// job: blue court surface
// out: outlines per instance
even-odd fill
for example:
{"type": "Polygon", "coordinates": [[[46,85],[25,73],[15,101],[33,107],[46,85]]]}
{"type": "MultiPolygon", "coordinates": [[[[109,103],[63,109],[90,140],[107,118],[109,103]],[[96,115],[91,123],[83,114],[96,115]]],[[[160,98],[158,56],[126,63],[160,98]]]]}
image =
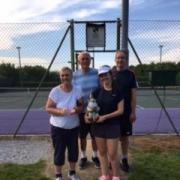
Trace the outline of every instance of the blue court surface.
{"type": "MultiPolygon", "coordinates": [[[[137,108],[137,119],[135,123],[134,124],[134,134],[154,134],[158,133],[167,134],[174,134],[175,132],[170,123],[164,112],[163,112],[161,108],[137,108]]],[[[23,135],[42,134],[50,134],[49,116],[47,112],[46,112],[42,109],[34,109],[29,112],[18,133],[19,134],[23,135]]],[[[15,131],[24,114],[25,110],[17,110],[13,109],[15,110],[1,110],[0,113],[0,135],[10,135],[14,134],[15,131]]],[[[180,108],[167,108],[168,112],[178,132],[180,132],[180,108]]]]}
{"type": "MultiPolygon", "coordinates": [[[[152,89],[138,89],[137,106],[137,119],[134,125],[134,134],[151,134],[162,133],[169,134],[175,133],[170,122],[165,114],[162,110],[159,102],[152,89]]],[[[33,97],[36,89],[22,88],[24,89],[9,89],[8,91],[4,91],[0,92],[0,135],[13,135],[33,97]]],[[[19,134],[50,134],[49,115],[44,109],[50,89],[45,89],[41,90],[33,103],[29,113],[27,115],[18,133],[19,134]]],[[[173,123],[178,132],[180,132],[180,88],[170,88],[165,91],[161,89],[157,91],[166,108],[173,123]]]]}

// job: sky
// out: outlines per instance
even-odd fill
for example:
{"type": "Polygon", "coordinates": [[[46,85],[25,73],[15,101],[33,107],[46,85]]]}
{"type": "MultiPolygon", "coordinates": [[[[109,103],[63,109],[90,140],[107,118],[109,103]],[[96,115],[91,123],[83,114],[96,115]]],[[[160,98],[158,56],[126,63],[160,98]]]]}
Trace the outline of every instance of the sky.
{"type": "MultiPolygon", "coordinates": [[[[1,4],[0,9],[0,27],[1,25],[0,34],[0,62],[6,62],[17,63],[17,51],[16,46],[21,46],[22,56],[24,65],[29,63],[38,64],[48,64],[61,38],[67,27],[67,20],[73,19],[77,21],[82,20],[115,20],[121,17],[122,10],[121,6],[122,0],[50,0],[8,0],[4,1],[0,0],[1,4]],[[45,45],[44,41],[37,41],[42,38],[48,42],[49,49],[48,54],[43,52],[40,54],[38,47],[45,50],[45,45]],[[53,42],[48,38],[50,37],[54,38],[53,42]],[[56,38],[59,34],[59,39],[56,38]]],[[[129,0],[129,36],[136,47],[145,63],[155,62],[159,62],[159,45],[163,43],[163,61],[167,61],[171,60],[177,62],[179,61],[180,53],[179,54],[180,40],[180,15],[179,11],[180,7],[180,0],[174,0],[168,1],[166,0],[129,0]],[[136,20],[164,20],[166,21],[155,26],[154,23],[146,21],[143,23],[136,20]]],[[[112,64],[114,54],[109,55],[99,54],[95,54],[97,67],[98,66],[103,63],[112,64]]],[[[135,57],[130,53],[130,64],[136,64],[138,63],[135,57]]],[[[108,32],[112,36],[113,29],[108,32]]],[[[64,58],[63,56],[58,58],[64,58]]]]}
{"type": "MultiPolygon", "coordinates": [[[[57,22],[66,21],[70,19],[82,20],[93,19],[93,20],[100,19],[98,20],[107,19],[116,19],[117,17],[121,17],[121,0],[72,0],[30,0],[32,1],[24,0],[5,0],[7,1],[0,0],[1,4],[0,9],[0,22],[3,23],[34,22],[57,22]]],[[[180,18],[179,8],[180,8],[180,0],[173,0],[169,1],[165,0],[129,0],[130,7],[129,18],[132,19],[171,19],[175,19],[179,20],[180,18]]]]}

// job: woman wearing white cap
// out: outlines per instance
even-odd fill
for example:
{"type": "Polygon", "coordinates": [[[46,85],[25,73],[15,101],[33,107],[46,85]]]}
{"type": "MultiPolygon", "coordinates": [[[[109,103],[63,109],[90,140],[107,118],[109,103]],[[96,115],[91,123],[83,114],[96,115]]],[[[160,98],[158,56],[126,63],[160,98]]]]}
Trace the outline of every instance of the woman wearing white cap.
{"type": "MultiPolygon", "coordinates": [[[[114,83],[112,80],[112,76],[110,67],[105,65],[99,68],[98,73],[101,85],[101,88],[93,92],[93,95],[96,100],[98,105],[100,108],[99,112],[99,116],[95,122],[94,122],[92,127],[92,131],[95,137],[100,156],[101,168],[101,174],[102,174],[99,179],[100,180],[110,180],[108,169],[108,158],[110,162],[112,167],[112,180],[120,180],[119,173],[117,155],[119,135],[120,134],[120,130],[119,126],[121,117],[120,117],[123,112],[123,109],[124,103],[122,94],[119,88],[114,83]]],[[[90,119],[87,114],[85,117],[87,123],[91,123],[93,119],[90,119]]]]}

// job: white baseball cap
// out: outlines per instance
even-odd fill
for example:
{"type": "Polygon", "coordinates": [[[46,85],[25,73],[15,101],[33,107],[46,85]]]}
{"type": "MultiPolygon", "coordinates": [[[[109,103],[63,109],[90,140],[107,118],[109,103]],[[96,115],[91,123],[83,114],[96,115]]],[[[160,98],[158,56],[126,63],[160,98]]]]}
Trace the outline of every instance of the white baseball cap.
{"type": "Polygon", "coordinates": [[[102,74],[107,73],[111,70],[110,66],[106,65],[101,66],[98,70],[98,75],[102,74]]]}

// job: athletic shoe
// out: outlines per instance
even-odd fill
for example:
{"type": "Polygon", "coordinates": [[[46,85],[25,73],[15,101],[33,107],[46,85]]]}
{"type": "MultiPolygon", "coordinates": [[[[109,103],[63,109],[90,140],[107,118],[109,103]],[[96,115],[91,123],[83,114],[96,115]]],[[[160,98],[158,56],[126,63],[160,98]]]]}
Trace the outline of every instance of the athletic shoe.
{"type": "Polygon", "coordinates": [[[114,176],[113,175],[112,180],[120,180],[120,177],[118,176],[114,176]]]}
{"type": "Polygon", "coordinates": [[[72,174],[71,176],[68,172],[68,179],[71,180],[80,180],[79,176],[76,174],[72,174]]]}
{"type": "Polygon", "coordinates": [[[100,168],[100,162],[98,157],[92,157],[92,160],[96,168],[100,168]]]}
{"type": "Polygon", "coordinates": [[[62,180],[62,177],[58,177],[54,180],[62,180]]]}
{"type": "Polygon", "coordinates": [[[99,177],[99,180],[110,180],[110,177],[108,176],[103,175],[99,177]]]}
{"type": "Polygon", "coordinates": [[[121,169],[126,172],[129,172],[129,166],[128,161],[125,157],[124,159],[122,159],[121,169]]]}
{"type": "Polygon", "coordinates": [[[80,169],[84,169],[87,163],[87,158],[85,157],[86,158],[81,158],[79,164],[80,169]]]}

